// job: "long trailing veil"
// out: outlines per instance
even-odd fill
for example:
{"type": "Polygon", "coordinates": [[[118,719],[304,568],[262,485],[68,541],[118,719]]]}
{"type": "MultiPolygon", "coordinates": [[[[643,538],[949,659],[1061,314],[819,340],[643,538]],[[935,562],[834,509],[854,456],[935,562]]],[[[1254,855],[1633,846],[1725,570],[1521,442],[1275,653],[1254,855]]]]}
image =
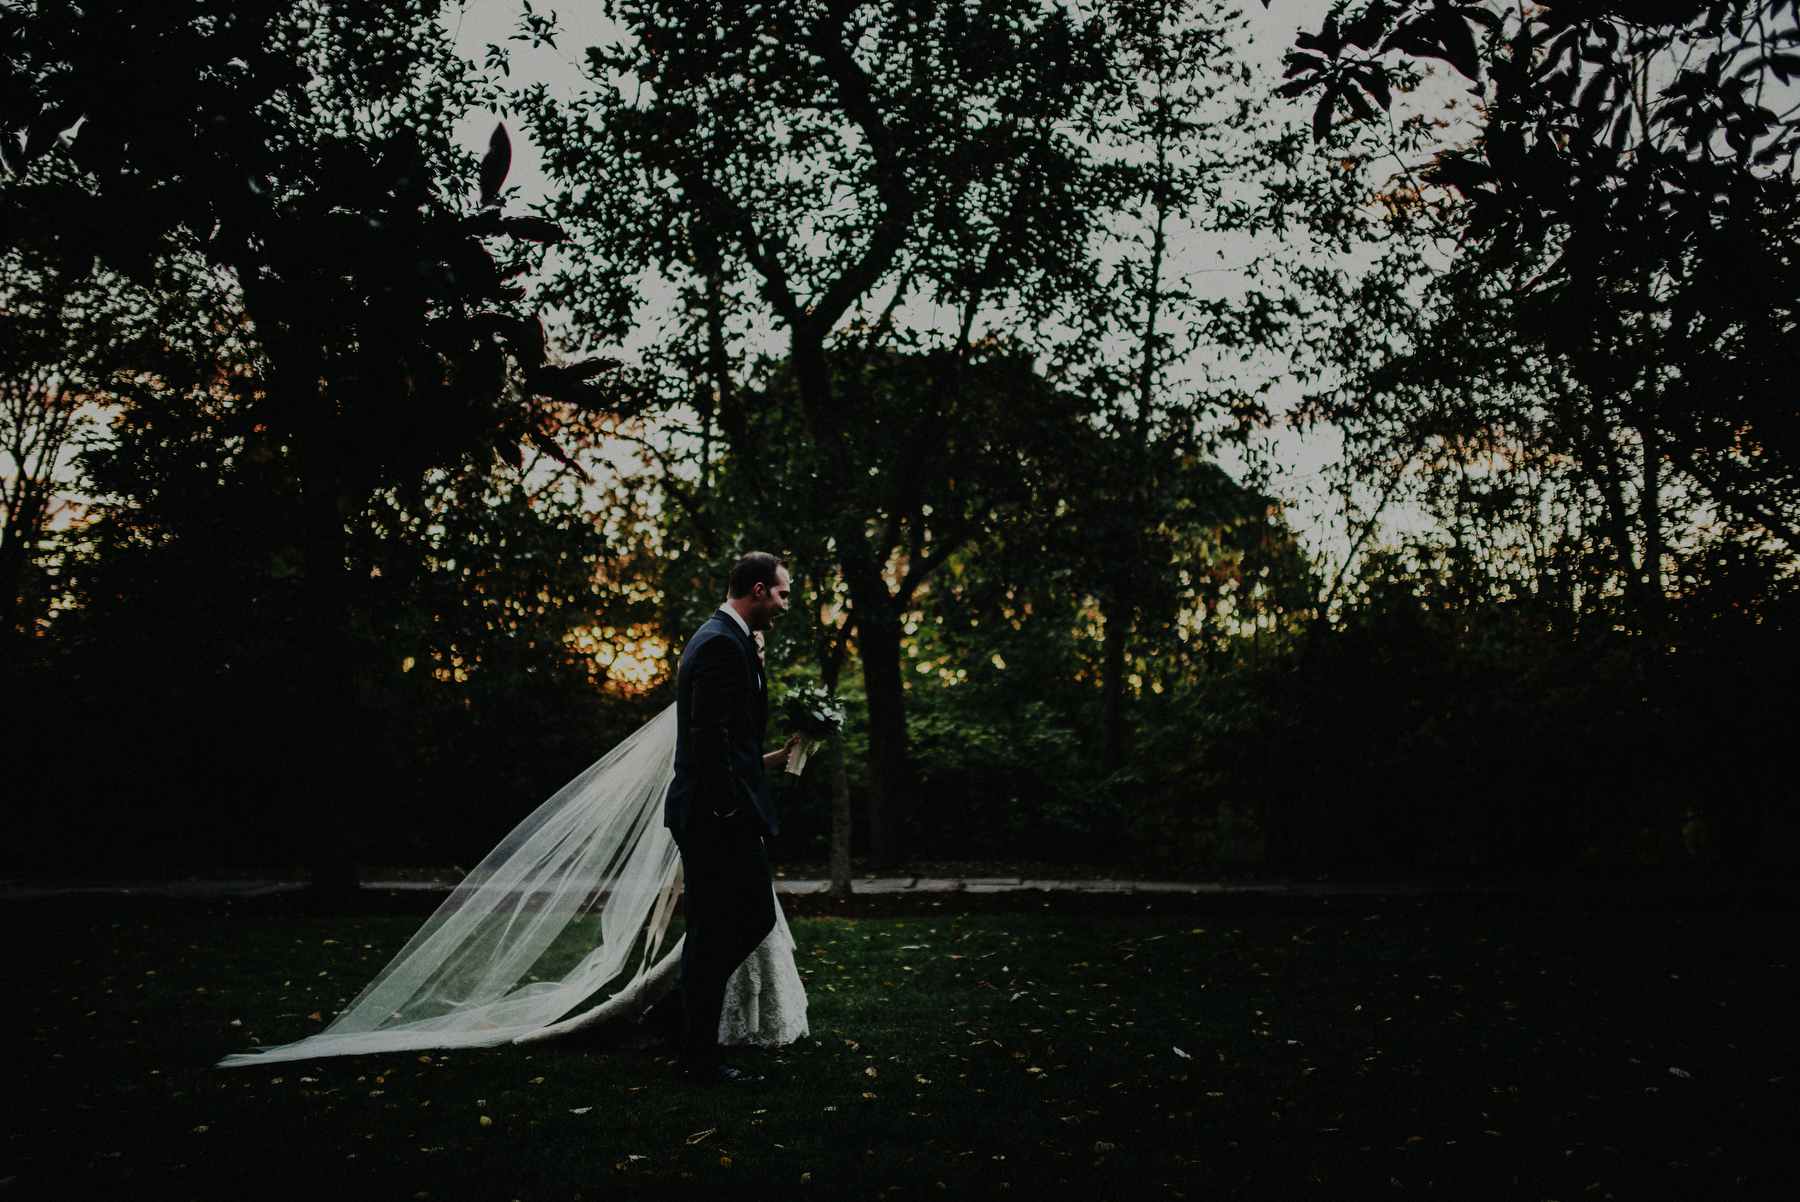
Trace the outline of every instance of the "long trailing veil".
{"type": "MultiPolygon", "coordinates": [[[[676,734],[674,707],[670,706],[564,787],[516,827],[461,883],[399,953],[324,1031],[301,1041],[227,1056],[221,1066],[416,1049],[486,1046],[545,1039],[618,1018],[634,1017],[679,975],[680,941],[665,952],[661,947],[681,884],[679,851],[662,821],[662,803],[672,776],[676,734]],[[607,1000],[571,1018],[562,1017],[610,984],[607,1000]]],[[[804,990],[793,962],[792,938],[777,905],[777,928],[731,980],[722,1042],[784,1044],[806,1032],[804,990]]]]}

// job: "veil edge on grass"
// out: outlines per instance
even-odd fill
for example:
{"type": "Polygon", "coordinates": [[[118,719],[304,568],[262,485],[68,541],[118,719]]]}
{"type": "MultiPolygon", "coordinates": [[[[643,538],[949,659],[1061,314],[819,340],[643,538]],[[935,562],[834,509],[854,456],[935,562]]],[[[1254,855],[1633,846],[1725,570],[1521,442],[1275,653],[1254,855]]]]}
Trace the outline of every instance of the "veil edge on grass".
{"type": "Polygon", "coordinates": [[[575,1025],[556,1021],[634,966],[635,971],[604,1004],[580,1016],[582,1025],[640,1010],[679,968],[679,945],[657,958],[679,883],[679,850],[662,822],[662,804],[672,776],[677,724],[672,705],[634,732],[520,823],[476,866],[404,947],[322,1032],[299,1041],[226,1056],[220,1067],[418,1049],[492,1046],[575,1025]],[[578,962],[552,980],[537,977],[570,954],[570,928],[577,920],[598,925],[578,962]]]}

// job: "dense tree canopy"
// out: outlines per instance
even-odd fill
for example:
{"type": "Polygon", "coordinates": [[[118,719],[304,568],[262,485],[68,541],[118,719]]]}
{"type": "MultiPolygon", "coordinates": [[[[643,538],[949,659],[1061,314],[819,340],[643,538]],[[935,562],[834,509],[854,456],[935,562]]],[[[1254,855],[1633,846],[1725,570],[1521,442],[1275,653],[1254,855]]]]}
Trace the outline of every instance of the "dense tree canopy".
{"type": "MultiPolygon", "coordinates": [[[[622,328],[639,299],[617,283],[651,269],[680,284],[688,322],[681,345],[667,349],[706,448],[721,434],[744,480],[733,503],[767,506],[757,487],[764,461],[789,455],[781,439],[802,439],[819,483],[805,538],[831,549],[830,569],[842,585],[869,692],[875,856],[897,862],[907,851],[906,729],[899,635],[921,585],[984,525],[954,493],[986,491],[956,463],[1019,460],[1025,477],[1045,474],[1044,459],[1085,462],[1113,452],[1068,443],[1053,449],[1005,436],[963,442],[936,419],[977,408],[959,394],[984,372],[974,348],[983,321],[1057,364],[1056,381],[1079,390],[1099,429],[1122,414],[1136,461],[1082,477],[1085,488],[1126,488],[1114,508],[1159,503],[1129,492],[1151,477],[1149,442],[1167,437],[1192,449],[1199,405],[1163,397],[1172,351],[1211,334],[1242,339],[1255,321],[1194,304],[1164,254],[1169,225],[1210,211],[1246,148],[1228,144],[1258,107],[1218,102],[1225,88],[1245,82],[1228,49],[1230,18],[1215,6],[1177,6],[1147,22],[1122,8],[1086,14],[1027,0],[977,7],[859,3],[796,5],[638,4],[618,8],[632,41],[589,51],[593,91],[565,105],[540,88],[521,97],[563,192],[555,208],[581,241],[584,269],[564,273],[553,290],[596,335],[622,328]],[[797,406],[774,427],[762,419],[767,392],[746,385],[745,347],[779,329],[797,406]],[[866,363],[932,363],[930,386],[911,390],[917,418],[898,423],[865,387],[866,363]],[[936,306],[949,320],[921,327],[896,313],[908,306],[936,306]],[[872,455],[886,495],[877,504],[856,481],[872,455]],[[1157,317],[1195,319],[1195,330],[1173,339],[1157,317]],[[896,360],[889,347],[923,344],[925,355],[896,360]],[[1111,341],[1136,343],[1122,360],[1111,341]]],[[[1138,560],[1125,541],[1112,563],[1088,565],[1120,589],[1113,630],[1120,646],[1138,608],[1138,560]]],[[[1114,519],[1143,531],[1159,521],[1133,512],[1114,519]]],[[[797,540],[800,527],[776,524],[769,533],[797,540]]],[[[1006,404],[1034,407],[1029,389],[1006,404]]]]}
{"type": "MultiPolygon", "coordinates": [[[[0,6],[0,93],[1,760],[36,804],[20,823],[21,864],[79,845],[105,866],[310,863],[319,882],[351,883],[356,859],[461,864],[666,698],[675,656],[743,549],[787,554],[801,602],[767,647],[778,686],[837,691],[850,713],[839,760],[786,786],[780,858],[818,861],[853,848],[878,867],[937,857],[1120,859],[1174,869],[1478,869],[1791,856],[1776,750],[1791,719],[1796,555],[1796,5],[1786,0],[1507,4],[1396,0],[1341,5],[1290,49],[1282,81],[1243,65],[1240,21],[1211,1],[1140,3],[636,0],[611,6],[619,43],[587,50],[579,88],[514,83],[458,54],[441,2],[38,2],[0,6]],[[1331,439],[1342,533],[1304,521],[1266,448],[1291,423],[1331,439]],[[492,108],[541,148],[553,195],[527,214],[507,191],[512,142],[502,127],[479,158],[455,145],[457,122],[492,108]],[[585,359],[631,339],[638,362],[585,359]]],[[[555,16],[525,9],[521,39],[556,46],[555,16]]]]}
{"type": "MultiPolygon", "coordinates": [[[[244,425],[294,482],[296,574],[306,596],[296,615],[311,651],[299,664],[311,687],[293,749],[318,794],[320,878],[345,883],[351,870],[346,836],[361,781],[354,767],[354,666],[349,636],[366,599],[349,524],[383,490],[416,491],[425,474],[501,457],[519,466],[522,440],[561,456],[550,436],[557,416],[539,397],[581,402],[580,381],[594,369],[549,364],[544,330],[506,279],[526,264],[500,265],[484,238],[541,243],[563,236],[544,220],[499,215],[510,150],[499,132],[481,170],[477,198],[453,182],[461,165],[448,146],[448,122],[482,96],[479,81],[451,51],[434,4],[212,4],[199,0],[142,4],[8,6],[0,20],[11,61],[0,124],[19,140],[6,148],[8,239],[80,281],[98,263],[143,288],[164,292],[195,262],[222,268],[255,346],[254,376],[234,388],[244,425]]],[[[202,377],[215,348],[192,347],[202,377]]]]}
{"type": "Polygon", "coordinates": [[[1504,419],[1543,425],[1546,452],[1577,457],[1581,477],[1609,497],[1612,552],[1635,592],[1655,594],[1662,573],[1661,493],[1683,489],[1716,514],[1800,551],[1795,332],[1800,284],[1800,201],[1795,174],[1800,128],[1789,85],[1800,66],[1800,9],[1788,0],[1702,0],[1650,5],[1554,3],[1516,12],[1498,5],[1382,1],[1335,14],[1289,54],[1290,94],[1318,93],[1315,126],[1322,136],[1339,110],[1371,115],[1370,99],[1387,108],[1399,63],[1424,56],[1448,62],[1483,98],[1482,129],[1469,147],[1444,149],[1403,187],[1435,184],[1455,192],[1439,218],[1460,246],[1432,353],[1451,376],[1480,377],[1483,360],[1504,373],[1531,359],[1523,406],[1567,396],[1563,416],[1504,419]],[[1633,542],[1624,534],[1633,492],[1642,528],[1633,542]]]}

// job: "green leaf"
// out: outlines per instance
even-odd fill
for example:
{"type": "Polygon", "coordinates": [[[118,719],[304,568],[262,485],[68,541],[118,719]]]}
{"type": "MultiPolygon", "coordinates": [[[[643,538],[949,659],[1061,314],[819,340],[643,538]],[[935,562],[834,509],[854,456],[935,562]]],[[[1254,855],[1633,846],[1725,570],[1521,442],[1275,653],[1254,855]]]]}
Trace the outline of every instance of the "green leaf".
{"type": "Polygon", "coordinates": [[[511,156],[510,140],[503,124],[497,124],[490,140],[489,148],[482,160],[479,173],[480,203],[483,208],[497,208],[501,202],[501,189],[510,170],[511,156]]]}

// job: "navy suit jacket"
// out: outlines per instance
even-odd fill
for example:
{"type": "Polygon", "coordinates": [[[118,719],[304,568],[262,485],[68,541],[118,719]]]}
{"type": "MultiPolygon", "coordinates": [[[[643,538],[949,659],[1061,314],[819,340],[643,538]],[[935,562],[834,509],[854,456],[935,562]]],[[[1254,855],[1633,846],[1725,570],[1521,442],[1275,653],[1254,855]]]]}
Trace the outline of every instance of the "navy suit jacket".
{"type": "Polygon", "coordinates": [[[747,808],[765,834],[778,832],[777,817],[762,765],[762,746],[767,720],[766,684],[753,640],[722,610],[715,612],[686,645],[679,664],[677,686],[677,739],[673,780],[665,801],[665,826],[675,830],[685,830],[693,817],[747,808]]]}

